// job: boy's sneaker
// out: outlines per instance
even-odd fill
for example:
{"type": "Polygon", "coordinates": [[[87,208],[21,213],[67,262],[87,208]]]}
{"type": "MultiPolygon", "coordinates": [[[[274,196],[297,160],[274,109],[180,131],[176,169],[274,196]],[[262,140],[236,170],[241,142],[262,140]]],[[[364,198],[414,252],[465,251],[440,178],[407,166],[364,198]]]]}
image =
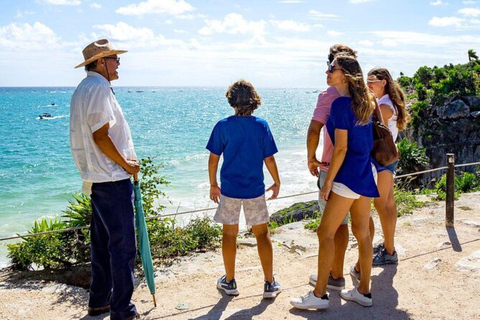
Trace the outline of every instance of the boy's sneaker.
{"type": "Polygon", "coordinates": [[[232,281],[227,282],[226,277],[225,275],[218,279],[217,284],[217,289],[222,290],[228,295],[232,296],[236,296],[240,294],[239,293],[235,279],[230,280],[232,281]]]}
{"type": "Polygon", "coordinates": [[[264,288],[263,298],[275,298],[281,291],[281,286],[274,278],[272,283],[265,281],[264,288]]]}
{"type": "Polygon", "coordinates": [[[324,309],[328,308],[329,304],[329,300],[328,293],[323,296],[324,297],[319,298],[314,295],[313,291],[310,291],[309,293],[299,298],[295,298],[290,301],[291,305],[296,308],[301,309],[324,309]]]}
{"type": "Polygon", "coordinates": [[[393,254],[389,254],[387,250],[384,248],[380,251],[379,251],[374,255],[373,260],[373,266],[385,265],[392,264],[397,264],[398,262],[398,256],[396,251],[393,252],[393,254]]]}
{"type": "MultiPolygon", "coordinates": [[[[333,278],[331,274],[329,274],[329,276],[327,286],[328,289],[333,290],[339,291],[345,288],[345,278],[343,277],[336,279],[333,278]]],[[[309,283],[314,286],[316,286],[317,280],[317,275],[310,275],[309,279],[309,283]]]]}
{"type": "Polygon", "coordinates": [[[373,248],[373,254],[377,254],[376,253],[383,250],[384,248],[384,243],[382,243],[375,245],[373,248]]]}
{"type": "Polygon", "coordinates": [[[372,297],[371,293],[365,294],[360,294],[355,286],[352,290],[341,290],[340,295],[344,300],[353,301],[365,307],[369,307],[372,306],[372,297]]]}
{"type": "Polygon", "coordinates": [[[354,287],[358,287],[359,286],[360,278],[360,272],[358,271],[356,271],[355,266],[352,266],[350,269],[350,274],[354,287]]]}

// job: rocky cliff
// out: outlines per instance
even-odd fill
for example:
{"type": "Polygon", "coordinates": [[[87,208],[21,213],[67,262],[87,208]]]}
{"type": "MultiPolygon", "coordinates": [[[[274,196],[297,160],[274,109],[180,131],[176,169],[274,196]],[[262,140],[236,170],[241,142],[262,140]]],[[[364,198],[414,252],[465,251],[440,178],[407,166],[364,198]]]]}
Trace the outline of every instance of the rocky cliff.
{"type": "MultiPolygon", "coordinates": [[[[411,137],[421,146],[426,149],[426,153],[430,160],[431,168],[438,168],[446,165],[446,153],[455,153],[455,164],[460,164],[476,162],[480,161],[480,96],[455,97],[441,105],[432,107],[422,111],[420,115],[423,120],[421,124],[410,132],[411,137]]],[[[425,179],[438,178],[443,172],[426,176],[425,179]]],[[[475,171],[475,166],[470,166],[461,169],[468,171],[475,171]]]]}

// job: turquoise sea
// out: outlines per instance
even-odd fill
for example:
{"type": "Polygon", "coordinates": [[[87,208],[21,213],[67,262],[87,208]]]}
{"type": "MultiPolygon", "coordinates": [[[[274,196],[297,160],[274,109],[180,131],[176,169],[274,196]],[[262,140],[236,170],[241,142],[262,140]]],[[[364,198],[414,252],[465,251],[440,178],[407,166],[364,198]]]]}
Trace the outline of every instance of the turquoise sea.
{"type": "MultiPolygon", "coordinates": [[[[0,130],[2,141],[0,145],[0,238],[25,233],[37,218],[61,216],[72,194],[81,190],[81,180],[72,159],[69,147],[69,106],[74,87],[59,87],[0,88],[0,112],[2,116],[0,130]],[[51,113],[51,119],[38,119],[42,113],[51,113]]],[[[209,187],[207,166],[208,152],[205,147],[211,131],[217,121],[232,114],[233,110],[228,104],[224,95],[227,88],[177,87],[113,87],[130,125],[137,154],[141,158],[154,155],[158,163],[165,164],[161,171],[172,184],[164,190],[172,203],[162,200],[167,206],[165,214],[215,206],[208,198],[209,187]]],[[[267,119],[279,149],[276,157],[282,182],[280,196],[315,191],[315,179],[309,175],[306,165],[306,152],[305,143],[306,133],[317,98],[318,89],[307,89],[257,88],[263,103],[254,115],[267,119]]],[[[6,264],[6,249],[4,241],[0,246],[0,267],[6,264]]],[[[270,202],[272,208],[283,204],[280,200],[270,202]]],[[[271,177],[266,173],[266,184],[271,183],[271,177]]],[[[293,200],[284,200],[284,205],[293,204],[293,200]]]]}

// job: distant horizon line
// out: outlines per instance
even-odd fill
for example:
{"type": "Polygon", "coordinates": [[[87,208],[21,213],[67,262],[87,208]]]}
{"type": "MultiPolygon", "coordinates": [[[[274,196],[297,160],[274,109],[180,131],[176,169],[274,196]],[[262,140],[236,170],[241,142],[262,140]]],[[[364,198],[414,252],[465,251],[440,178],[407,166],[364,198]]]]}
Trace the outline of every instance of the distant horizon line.
{"type": "MultiPolygon", "coordinates": [[[[141,86],[137,85],[127,86],[117,86],[113,85],[112,88],[228,88],[228,86],[192,86],[188,85],[180,86],[181,85],[173,86],[141,86]]],[[[0,86],[0,89],[9,88],[76,88],[76,86],[0,86]]],[[[264,86],[255,86],[256,88],[277,89],[308,89],[321,90],[317,87],[286,87],[264,86]]]]}

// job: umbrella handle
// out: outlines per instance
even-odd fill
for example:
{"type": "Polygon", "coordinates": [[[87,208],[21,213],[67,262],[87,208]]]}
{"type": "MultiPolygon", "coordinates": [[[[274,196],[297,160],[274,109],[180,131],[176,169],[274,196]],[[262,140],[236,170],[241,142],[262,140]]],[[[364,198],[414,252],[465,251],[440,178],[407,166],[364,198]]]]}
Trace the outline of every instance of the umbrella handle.
{"type": "Polygon", "coordinates": [[[158,307],[157,306],[155,295],[152,294],[153,301],[154,305],[154,307],[158,307]]]}
{"type": "Polygon", "coordinates": [[[134,181],[137,182],[138,182],[138,173],[134,173],[133,177],[134,175],[134,181]]]}

